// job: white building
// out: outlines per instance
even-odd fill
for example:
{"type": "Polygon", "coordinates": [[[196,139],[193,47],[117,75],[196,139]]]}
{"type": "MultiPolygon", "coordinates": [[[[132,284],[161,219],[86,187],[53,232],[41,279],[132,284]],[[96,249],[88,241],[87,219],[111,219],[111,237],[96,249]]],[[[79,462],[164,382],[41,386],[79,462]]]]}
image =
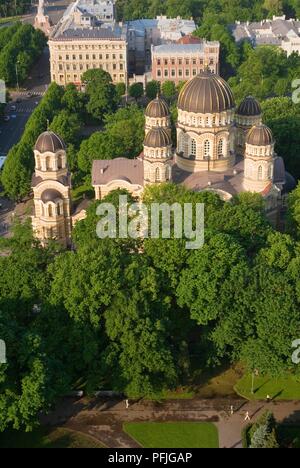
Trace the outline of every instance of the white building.
{"type": "Polygon", "coordinates": [[[287,20],[285,16],[279,17],[274,16],[272,20],[268,19],[260,22],[248,23],[242,23],[237,21],[232,28],[232,31],[237,43],[243,40],[249,40],[254,46],[265,45],[274,45],[280,47],[290,55],[295,52],[300,54],[300,21],[297,19],[291,19],[287,20]]]}

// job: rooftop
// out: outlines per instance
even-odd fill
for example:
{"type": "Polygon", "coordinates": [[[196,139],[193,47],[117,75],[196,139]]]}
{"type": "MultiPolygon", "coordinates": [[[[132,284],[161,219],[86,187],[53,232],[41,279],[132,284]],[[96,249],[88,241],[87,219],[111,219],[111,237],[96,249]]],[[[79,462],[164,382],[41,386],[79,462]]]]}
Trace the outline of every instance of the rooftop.
{"type": "Polygon", "coordinates": [[[193,44],[168,44],[156,46],[153,47],[153,53],[156,55],[181,54],[184,55],[191,55],[200,54],[204,52],[204,45],[208,44],[212,46],[219,46],[219,42],[206,42],[208,43],[193,44]]]}

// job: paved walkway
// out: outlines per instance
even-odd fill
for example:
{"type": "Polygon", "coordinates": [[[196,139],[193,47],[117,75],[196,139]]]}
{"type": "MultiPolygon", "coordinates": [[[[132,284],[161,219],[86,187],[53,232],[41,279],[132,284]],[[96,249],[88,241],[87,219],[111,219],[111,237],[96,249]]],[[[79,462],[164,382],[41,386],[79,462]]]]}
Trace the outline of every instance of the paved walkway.
{"type": "Polygon", "coordinates": [[[241,430],[248,423],[243,420],[248,410],[253,422],[267,409],[273,411],[277,421],[287,423],[300,422],[300,401],[294,402],[277,402],[268,404],[264,402],[248,402],[244,400],[183,400],[169,401],[161,403],[145,401],[131,403],[130,408],[126,409],[124,401],[116,400],[96,400],[90,401],[83,399],[77,402],[65,401],[52,413],[42,419],[42,423],[56,425],[62,425],[92,436],[111,448],[136,448],[140,446],[123,432],[122,427],[124,422],[161,421],[206,421],[215,423],[219,430],[220,448],[241,448],[241,430]],[[231,404],[234,408],[234,416],[229,415],[231,404]]]}

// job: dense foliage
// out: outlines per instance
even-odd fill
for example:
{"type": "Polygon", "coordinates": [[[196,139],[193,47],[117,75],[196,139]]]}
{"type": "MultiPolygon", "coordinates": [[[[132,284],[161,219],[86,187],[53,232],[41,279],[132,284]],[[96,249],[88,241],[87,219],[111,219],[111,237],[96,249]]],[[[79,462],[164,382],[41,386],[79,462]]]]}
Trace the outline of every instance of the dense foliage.
{"type": "MultiPolygon", "coordinates": [[[[299,224],[296,216],[293,237],[275,232],[265,218],[262,199],[257,195],[245,194],[226,204],[214,193],[195,193],[171,184],[146,188],[144,202],[148,205],[152,202],[205,203],[205,244],[200,250],[185,250],[185,239],[98,239],[96,235],[98,201],[89,207],[87,218],[76,225],[74,232],[75,252],[60,251],[52,245],[43,250],[32,240],[30,226],[17,226],[12,240],[2,240],[0,260],[0,335],[7,343],[7,364],[0,366],[0,431],[10,426],[31,428],[36,422],[40,411],[45,410],[62,395],[73,389],[83,388],[90,394],[99,389],[108,389],[123,392],[131,397],[149,396],[159,397],[163,391],[191,381],[194,367],[204,370],[229,361],[243,360],[250,370],[257,369],[262,374],[277,376],[287,371],[296,373],[300,371],[291,361],[291,343],[300,333],[299,261],[299,224]]],[[[118,208],[118,195],[127,193],[118,191],[110,194],[104,202],[111,202],[118,208]]],[[[291,220],[299,192],[298,188],[291,198],[291,220]]],[[[253,441],[258,444],[268,435],[259,431],[253,441]]],[[[128,195],[129,202],[135,201],[128,195]]]]}
{"type": "Polygon", "coordinates": [[[40,30],[36,30],[29,24],[25,25],[17,24],[0,31],[0,78],[4,80],[8,86],[14,86],[18,83],[22,83],[26,79],[33,64],[42,52],[46,44],[46,37],[40,30]]]}

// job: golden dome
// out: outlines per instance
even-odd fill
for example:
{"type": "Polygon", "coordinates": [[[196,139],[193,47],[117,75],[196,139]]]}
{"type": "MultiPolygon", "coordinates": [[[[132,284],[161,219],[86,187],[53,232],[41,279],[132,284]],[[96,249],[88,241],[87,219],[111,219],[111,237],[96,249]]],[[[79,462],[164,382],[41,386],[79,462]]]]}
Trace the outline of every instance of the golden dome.
{"type": "Polygon", "coordinates": [[[237,115],[248,117],[260,116],[262,114],[262,110],[260,105],[258,101],[253,97],[251,96],[247,96],[241,103],[237,111],[237,115]]]}
{"type": "Polygon", "coordinates": [[[217,75],[215,75],[208,71],[206,71],[201,73],[187,83],[183,88],[179,96],[178,103],[178,108],[183,111],[199,114],[212,114],[234,109],[235,103],[233,94],[229,86],[224,79],[217,75]]]}
{"type": "Polygon", "coordinates": [[[51,131],[46,131],[39,136],[36,142],[35,147],[34,149],[40,152],[41,153],[49,152],[54,153],[61,150],[65,150],[65,145],[63,141],[58,135],[51,131]]]}
{"type": "Polygon", "coordinates": [[[157,98],[151,101],[148,105],[145,112],[146,117],[153,118],[162,118],[167,117],[170,115],[170,111],[168,106],[165,100],[158,96],[157,97],[157,98]]]}
{"type": "Polygon", "coordinates": [[[246,143],[253,146],[268,146],[273,144],[274,142],[272,131],[265,125],[258,125],[260,126],[255,126],[250,129],[247,135],[246,139],[246,143]]]}
{"type": "Polygon", "coordinates": [[[165,129],[158,127],[155,128],[150,130],[146,136],[146,137],[144,141],[144,146],[148,147],[157,148],[165,148],[172,145],[172,143],[171,138],[169,134],[165,129]]]}

